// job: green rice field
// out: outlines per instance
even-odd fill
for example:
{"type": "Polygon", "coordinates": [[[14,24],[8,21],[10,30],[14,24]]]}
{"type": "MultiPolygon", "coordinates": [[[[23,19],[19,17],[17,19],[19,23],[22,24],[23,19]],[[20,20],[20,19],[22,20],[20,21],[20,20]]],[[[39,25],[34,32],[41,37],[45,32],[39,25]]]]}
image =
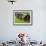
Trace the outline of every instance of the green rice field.
{"type": "Polygon", "coordinates": [[[26,22],[22,19],[20,19],[16,17],[15,22],[18,23],[24,23],[26,22]]]}

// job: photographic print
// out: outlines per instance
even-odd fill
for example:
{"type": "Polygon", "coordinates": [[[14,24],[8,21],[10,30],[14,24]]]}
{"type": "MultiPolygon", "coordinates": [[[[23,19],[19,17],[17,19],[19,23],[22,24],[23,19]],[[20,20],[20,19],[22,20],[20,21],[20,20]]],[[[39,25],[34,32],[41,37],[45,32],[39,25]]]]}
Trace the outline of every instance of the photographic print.
{"type": "Polygon", "coordinates": [[[13,10],[13,24],[32,24],[32,20],[31,22],[32,18],[32,10],[13,10]]]}

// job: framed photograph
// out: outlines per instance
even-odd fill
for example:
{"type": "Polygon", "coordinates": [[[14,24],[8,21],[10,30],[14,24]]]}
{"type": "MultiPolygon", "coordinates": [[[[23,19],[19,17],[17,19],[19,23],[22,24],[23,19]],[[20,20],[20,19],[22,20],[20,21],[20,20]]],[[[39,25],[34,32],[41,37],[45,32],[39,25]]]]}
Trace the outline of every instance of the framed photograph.
{"type": "Polygon", "coordinates": [[[31,24],[32,26],[32,10],[13,10],[13,24],[16,25],[16,24],[19,25],[23,25],[28,24],[26,25],[31,24]]]}

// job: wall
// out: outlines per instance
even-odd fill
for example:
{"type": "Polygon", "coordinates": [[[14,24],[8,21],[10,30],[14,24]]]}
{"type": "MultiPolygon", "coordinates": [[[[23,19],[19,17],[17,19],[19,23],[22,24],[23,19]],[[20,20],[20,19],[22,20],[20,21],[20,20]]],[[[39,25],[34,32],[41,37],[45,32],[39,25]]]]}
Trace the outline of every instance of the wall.
{"type": "Polygon", "coordinates": [[[46,39],[46,0],[17,0],[13,5],[9,2],[6,0],[0,0],[0,41],[3,40],[7,41],[5,40],[12,40],[10,39],[14,40],[17,36],[18,32],[25,32],[31,35],[31,38],[34,40],[40,41],[41,40],[45,41],[46,39]],[[29,10],[33,10],[33,22],[32,26],[14,26],[13,23],[13,10],[20,10],[20,9],[24,10],[22,9],[29,10]]]}

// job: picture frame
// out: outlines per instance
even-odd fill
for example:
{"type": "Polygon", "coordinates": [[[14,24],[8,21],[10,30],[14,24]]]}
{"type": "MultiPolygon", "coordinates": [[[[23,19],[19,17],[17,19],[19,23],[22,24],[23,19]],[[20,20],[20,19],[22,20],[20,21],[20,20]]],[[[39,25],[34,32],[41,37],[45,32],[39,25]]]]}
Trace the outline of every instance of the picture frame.
{"type": "Polygon", "coordinates": [[[16,25],[32,25],[33,21],[33,20],[32,18],[33,14],[32,10],[13,10],[13,24],[16,25]]]}

